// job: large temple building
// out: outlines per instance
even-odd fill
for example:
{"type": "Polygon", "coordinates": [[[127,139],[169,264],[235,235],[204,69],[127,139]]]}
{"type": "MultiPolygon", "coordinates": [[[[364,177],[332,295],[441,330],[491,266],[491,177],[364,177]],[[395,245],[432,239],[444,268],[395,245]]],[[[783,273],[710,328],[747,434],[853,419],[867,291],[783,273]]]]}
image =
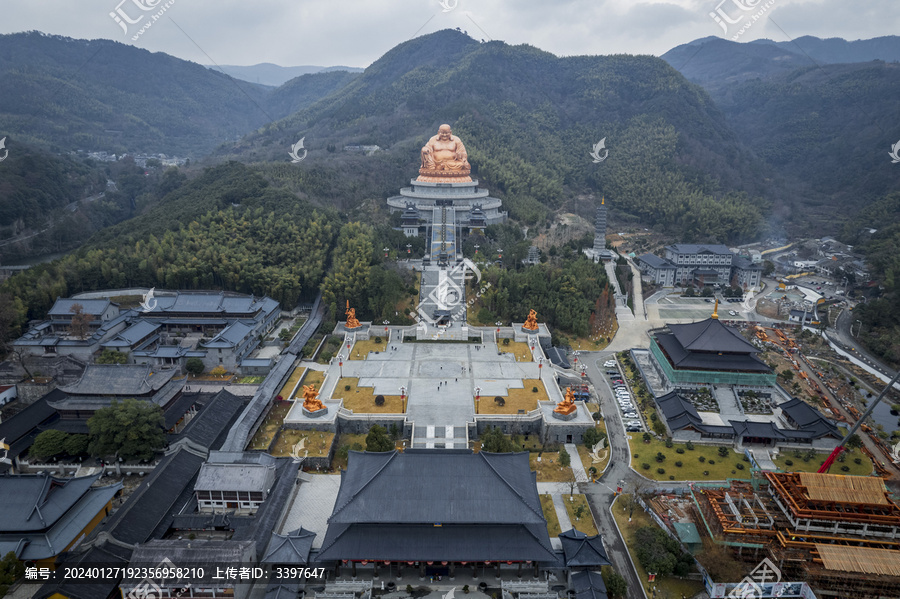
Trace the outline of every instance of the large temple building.
{"type": "Polygon", "coordinates": [[[715,312],[711,317],[703,321],[687,324],[668,324],[668,332],[658,333],[651,337],[650,351],[653,358],[653,364],[672,386],[701,386],[721,384],[726,385],[768,386],[775,385],[775,376],[771,368],[755,356],[761,351],[742,337],[737,330],[718,321],[718,316],[715,312]]]}

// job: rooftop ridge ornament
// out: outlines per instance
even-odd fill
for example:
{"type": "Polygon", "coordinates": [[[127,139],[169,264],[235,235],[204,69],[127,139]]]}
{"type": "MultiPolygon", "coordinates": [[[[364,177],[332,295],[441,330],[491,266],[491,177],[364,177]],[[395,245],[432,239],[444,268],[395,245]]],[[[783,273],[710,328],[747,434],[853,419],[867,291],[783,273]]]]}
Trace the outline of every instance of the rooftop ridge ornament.
{"type": "Polygon", "coordinates": [[[443,124],[439,127],[438,133],[430,138],[421,150],[421,164],[417,181],[442,183],[453,182],[471,182],[471,168],[467,158],[467,153],[464,145],[459,137],[452,135],[451,125],[443,124]]]}

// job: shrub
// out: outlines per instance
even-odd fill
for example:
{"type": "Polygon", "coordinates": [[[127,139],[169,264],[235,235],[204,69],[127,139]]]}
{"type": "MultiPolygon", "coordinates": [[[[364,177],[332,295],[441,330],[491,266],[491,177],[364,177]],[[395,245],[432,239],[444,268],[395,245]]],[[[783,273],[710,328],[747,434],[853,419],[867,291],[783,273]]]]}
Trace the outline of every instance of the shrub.
{"type": "Polygon", "coordinates": [[[675,464],[675,466],[680,468],[681,467],[683,466],[683,462],[679,461],[676,461],[675,464]]]}
{"type": "Polygon", "coordinates": [[[742,463],[738,463],[734,466],[739,470],[744,470],[745,468],[744,464],[742,463]]]}
{"type": "Polygon", "coordinates": [[[465,594],[468,594],[470,591],[469,585],[464,585],[462,589],[465,594]]]}
{"type": "Polygon", "coordinates": [[[413,592],[413,587],[409,584],[407,584],[406,588],[406,592],[411,595],[413,592]]]}
{"type": "Polygon", "coordinates": [[[652,434],[648,432],[644,432],[642,437],[644,442],[649,444],[652,438],[652,434]]]}
{"type": "Polygon", "coordinates": [[[505,405],[505,400],[504,398],[500,396],[496,396],[494,399],[495,403],[499,406],[501,406],[501,407],[505,405]]]}
{"type": "Polygon", "coordinates": [[[727,447],[721,446],[718,449],[718,455],[721,457],[727,457],[729,450],[727,447]]]}
{"type": "Polygon", "coordinates": [[[375,343],[378,344],[382,343],[382,337],[378,336],[376,336],[374,340],[375,343]]]}
{"type": "Polygon", "coordinates": [[[794,463],[792,460],[788,459],[786,459],[784,463],[788,466],[792,466],[794,463]]]}
{"type": "Polygon", "coordinates": [[[664,474],[665,474],[665,469],[663,468],[657,468],[657,473],[661,475],[664,474]]]}
{"type": "Polygon", "coordinates": [[[350,391],[351,389],[351,385],[347,384],[344,386],[344,390],[346,391],[350,391]]]}
{"type": "Polygon", "coordinates": [[[745,462],[750,462],[750,458],[745,454],[743,455],[742,456],[742,460],[745,462]]]}
{"type": "Polygon", "coordinates": [[[663,452],[658,452],[655,457],[655,460],[659,463],[663,462],[666,458],[665,454],[661,453],[663,452]]]}
{"type": "Polygon", "coordinates": [[[714,465],[715,464],[715,460],[711,459],[707,462],[711,465],[714,465]]]}
{"type": "Polygon", "coordinates": [[[687,443],[686,441],[685,448],[688,450],[694,450],[694,446],[692,442],[690,441],[688,441],[687,443]]]}
{"type": "Polygon", "coordinates": [[[378,406],[383,406],[385,403],[385,399],[383,395],[379,395],[375,397],[375,405],[378,406]]]}
{"type": "Polygon", "coordinates": [[[676,448],[676,453],[680,454],[684,454],[685,453],[685,449],[683,448],[676,448]]]}
{"type": "Polygon", "coordinates": [[[840,470],[844,472],[848,472],[850,470],[849,466],[843,465],[840,468],[840,470]]]}
{"type": "Polygon", "coordinates": [[[533,394],[538,392],[538,389],[535,385],[532,389],[533,394]]]}
{"type": "Polygon", "coordinates": [[[510,339],[508,338],[504,338],[502,343],[504,346],[508,346],[510,343],[510,339]]]}
{"type": "Polygon", "coordinates": [[[634,459],[636,459],[640,456],[639,455],[638,453],[634,453],[633,456],[634,459]]]}
{"type": "Polygon", "coordinates": [[[652,425],[654,432],[659,435],[663,435],[667,432],[665,426],[661,420],[655,420],[652,425]]]}
{"type": "Polygon", "coordinates": [[[675,476],[673,475],[669,475],[669,480],[675,480],[675,476]]]}
{"type": "Polygon", "coordinates": [[[642,469],[647,470],[649,470],[651,466],[647,463],[642,463],[641,465],[642,469]]]}
{"type": "Polygon", "coordinates": [[[651,421],[656,422],[658,417],[656,413],[657,412],[653,412],[650,417],[651,421]]]}
{"type": "Polygon", "coordinates": [[[698,459],[701,463],[706,461],[706,460],[705,456],[702,456],[702,455],[698,457],[698,459]]]}
{"type": "Polygon", "coordinates": [[[571,464],[571,456],[565,448],[561,448],[559,454],[559,465],[563,467],[569,467],[571,464]]]}
{"type": "Polygon", "coordinates": [[[860,465],[862,462],[861,458],[857,457],[858,458],[854,458],[854,460],[853,460],[855,464],[860,465]]]}
{"type": "Polygon", "coordinates": [[[702,472],[704,476],[709,476],[709,472],[710,471],[706,470],[702,472]]]}
{"type": "Polygon", "coordinates": [[[665,447],[668,448],[672,448],[673,446],[673,442],[671,438],[666,438],[665,443],[665,447]]]}

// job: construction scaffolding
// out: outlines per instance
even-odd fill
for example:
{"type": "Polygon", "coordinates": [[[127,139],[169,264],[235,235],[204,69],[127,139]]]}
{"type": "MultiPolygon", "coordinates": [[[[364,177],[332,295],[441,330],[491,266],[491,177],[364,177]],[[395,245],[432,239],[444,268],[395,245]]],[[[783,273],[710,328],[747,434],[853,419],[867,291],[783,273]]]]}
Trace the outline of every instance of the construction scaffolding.
{"type": "Polygon", "coordinates": [[[767,557],[781,569],[784,580],[806,580],[821,597],[850,597],[865,599],[900,596],[900,507],[892,501],[882,479],[810,473],[767,473],[763,484],[755,485],[745,481],[731,481],[730,487],[695,489],[693,495],[698,514],[707,532],[718,542],[733,547],[738,557],[749,561],[767,557]]]}

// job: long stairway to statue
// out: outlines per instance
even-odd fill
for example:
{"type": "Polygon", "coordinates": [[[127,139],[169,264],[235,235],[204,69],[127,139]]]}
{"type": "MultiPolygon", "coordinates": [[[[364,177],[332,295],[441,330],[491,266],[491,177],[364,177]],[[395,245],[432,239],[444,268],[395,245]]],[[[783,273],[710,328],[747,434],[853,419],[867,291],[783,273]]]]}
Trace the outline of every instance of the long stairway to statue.
{"type": "Polygon", "coordinates": [[[454,207],[442,206],[434,207],[432,223],[432,237],[427,258],[434,264],[441,266],[446,266],[457,261],[456,228],[456,216],[454,207]]]}

